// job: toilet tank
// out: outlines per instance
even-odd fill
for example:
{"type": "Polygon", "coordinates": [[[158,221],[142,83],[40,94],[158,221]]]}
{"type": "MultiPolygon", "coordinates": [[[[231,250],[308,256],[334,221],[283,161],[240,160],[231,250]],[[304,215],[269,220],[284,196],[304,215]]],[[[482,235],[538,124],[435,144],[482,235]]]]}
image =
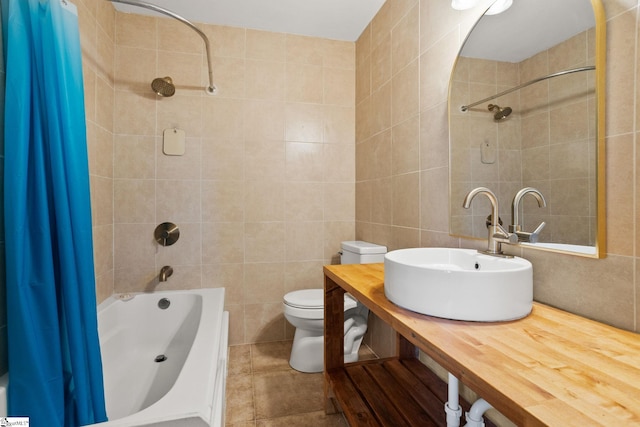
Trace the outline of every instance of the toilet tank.
{"type": "Polygon", "coordinates": [[[387,250],[386,246],[378,245],[373,243],[362,241],[345,241],[341,243],[341,264],[357,264],[380,263],[384,262],[384,255],[386,254],[387,250]]]}

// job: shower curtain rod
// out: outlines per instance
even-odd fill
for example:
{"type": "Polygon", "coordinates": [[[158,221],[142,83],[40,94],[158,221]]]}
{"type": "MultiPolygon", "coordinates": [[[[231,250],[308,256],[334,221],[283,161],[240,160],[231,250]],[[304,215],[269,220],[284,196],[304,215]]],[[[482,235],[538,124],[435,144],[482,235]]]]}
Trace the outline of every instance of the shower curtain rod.
{"type": "Polygon", "coordinates": [[[144,8],[167,15],[183,23],[195,31],[203,39],[205,46],[207,57],[209,81],[209,86],[205,89],[208,94],[215,94],[217,90],[216,86],[213,83],[213,79],[212,64],[210,50],[210,43],[206,34],[196,27],[193,23],[172,11],[153,4],[141,1],[127,0],[106,0],[115,3],[120,3],[144,8]]]}
{"type": "Polygon", "coordinates": [[[464,105],[460,107],[461,111],[465,112],[472,107],[507,94],[525,87],[538,82],[555,77],[578,72],[595,70],[595,66],[587,66],[561,71],[542,77],[535,79],[515,87],[496,94],[473,103],[468,105],[464,105]]]}

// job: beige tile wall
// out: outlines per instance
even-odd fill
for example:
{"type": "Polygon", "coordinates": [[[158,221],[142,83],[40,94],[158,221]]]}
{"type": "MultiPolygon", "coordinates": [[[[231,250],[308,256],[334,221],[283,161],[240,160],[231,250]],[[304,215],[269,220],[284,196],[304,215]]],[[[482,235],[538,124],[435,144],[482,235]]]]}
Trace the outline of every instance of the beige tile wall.
{"type": "MultiPolygon", "coordinates": [[[[547,198],[547,208],[539,208],[532,197],[524,202],[525,212],[525,229],[534,229],[542,220],[547,222],[542,241],[561,242],[582,245],[594,245],[596,233],[596,185],[594,165],[596,141],[595,121],[589,119],[595,115],[595,81],[593,72],[583,72],[550,79],[537,90],[532,84],[521,92],[522,110],[522,149],[523,185],[539,188],[547,198]],[[533,93],[548,99],[541,103],[533,93]],[[534,135],[545,135],[544,129],[549,137],[539,138],[534,135]]],[[[536,73],[550,74],[567,69],[594,64],[595,59],[586,55],[595,51],[595,31],[591,30],[579,34],[552,48],[524,61],[520,64],[521,81],[527,81],[536,73]]]]}
{"type": "MultiPolygon", "coordinates": [[[[475,247],[478,243],[449,237],[447,92],[450,74],[457,52],[470,28],[490,2],[485,2],[476,8],[462,12],[452,10],[448,1],[414,0],[388,0],[356,43],[356,237],[386,245],[393,249],[416,246],[475,247]],[[401,140],[400,126],[413,124],[417,137],[410,142],[401,140]],[[392,46],[403,46],[407,51],[397,55],[392,46]],[[413,209],[413,213],[401,212],[397,203],[406,202],[402,209],[413,209]],[[393,170],[393,164],[411,165],[401,170],[393,170]],[[419,99],[407,96],[409,86],[419,99]],[[403,97],[403,106],[398,105],[399,97],[403,97]]],[[[640,318],[640,282],[637,244],[640,240],[639,170],[640,164],[636,146],[638,91],[637,86],[638,4],[637,0],[603,0],[607,19],[606,151],[607,163],[607,257],[600,260],[530,251],[521,254],[532,261],[534,268],[534,296],[537,300],[632,331],[638,331],[640,318]]],[[[391,334],[374,320],[372,342],[383,346],[375,349],[383,354],[391,348],[391,334]]]]}
{"type": "Polygon", "coordinates": [[[110,2],[94,0],[80,0],[75,2],[78,11],[83,61],[83,74],[85,93],[85,107],[90,171],[96,289],[98,301],[102,301],[113,293],[113,154],[113,113],[114,91],[114,66],[115,12],[110,2]]]}
{"type": "Polygon", "coordinates": [[[171,19],[116,13],[114,51],[113,168],[114,292],[122,292],[226,286],[226,306],[231,315],[230,344],[281,340],[293,335],[282,313],[282,297],[287,291],[322,286],[322,264],[335,262],[340,241],[353,239],[355,231],[355,107],[355,47],[353,43],[211,25],[200,26],[212,42],[214,76],[219,95],[207,96],[203,89],[208,80],[204,45],[196,33],[171,19]],[[186,132],[186,152],[184,156],[164,156],[161,137],[165,129],[179,128],[186,132]],[[152,238],[155,226],[168,220],[180,226],[180,240],[170,248],[157,245],[152,238]],[[159,99],[148,87],[154,77],[171,76],[177,87],[175,97],[159,99]],[[172,265],[175,274],[165,283],[158,283],[158,272],[163,265],[172,265]]]}
{"type": "Polygon", "coordinates": [[[78,0],[84,68],[86,112],[91,175],[97,291],[100,302],[113,293],[165,289],[226,286],[227,308],[231,313],[231,344],[279,340],[292,336],[292,330],[284,320],[281,307],[283,294],[294,289],[322,286],[321,265],[335,261],[340,241],[354,239],[355,198],[354,107],[355,77],[354,44],[328,40],[218,26],[202,26],[212,43],[215,79],[220,94],[212,98],[202,92],[208,78],[202,40],[193,31],[171,20],[116,13],[111,3],[101,0],[78,0]],[[186,131],[186,155],[169,157],[162,154],[162,132],[176,127],[186,131]],[[152,239],[154,227],[165,220],[177,223],[182,233],[178,244],[160,248],[152,239]],[[154,77],[170,75],[178,85],[173,98],[158,99],[148,87],[154,77]],[[162,265],[173,265],[175,274],[162,286],[156,278],[162,265]]]}
{"type": "MultiPolygon", "coordinates": [[[[455,148],[452,152],[452,196],[450,201],[451,223],[454,234],[486,239],[487,235],[486,218],[491,209],[487,199],[476,199],[469,209],[462,208],[462,200],[471,189],[481,186],[487,187],[494,191],[500,201],[509,200],[523,186],[522,177],[522,151],[521,122],[522,113],[519,92],[513,92],[462,112],[457,107],[451,110],[451,119],[452,139],[456,141],[455,148]],[[486,107],[490,102],[505,107],[510,106],[513,111],[507,120],[495,122],[486,107]],[[482,151],[487,153],[484,157],[482,151]]],[[[462,57],[457,62],[452,80],[452,105],[466,105],[518,85],[520,81],[520,69],[517,64],[462,57]]],[[[510,204],[501,203],[499,215],[506,225],[510,223],[511,213],[510,204]]]]}

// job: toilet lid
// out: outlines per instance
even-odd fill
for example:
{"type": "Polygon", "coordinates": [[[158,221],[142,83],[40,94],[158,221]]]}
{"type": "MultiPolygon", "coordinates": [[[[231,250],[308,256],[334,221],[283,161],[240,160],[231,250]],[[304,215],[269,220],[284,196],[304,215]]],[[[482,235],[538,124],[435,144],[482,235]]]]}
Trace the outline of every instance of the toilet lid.
{"type": "MultiPolygon", "coordinates": [[[[324,289],[306,289],[304,290],[300,290],[287,293],[284,297],[284,301],[287,305],[298,308],[317,309],[322,309],[324,306],[324,289]]],[[[355,299],[350,294],[345,294],[345,310],[355,308],[357,304],[355,299]]]]}
{"type": "Polygon", "coordinates": [[[284,301],[287,305],[298,308],[323,308],[324,304],[324,297],[322,289],[307,289],[290,292],[284,296],[284,301]]]}

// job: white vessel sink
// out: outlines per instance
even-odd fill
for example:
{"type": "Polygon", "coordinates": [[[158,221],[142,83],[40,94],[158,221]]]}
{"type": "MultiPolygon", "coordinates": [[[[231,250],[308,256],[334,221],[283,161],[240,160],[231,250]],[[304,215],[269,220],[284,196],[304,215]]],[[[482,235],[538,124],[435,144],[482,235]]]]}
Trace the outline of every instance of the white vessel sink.
{"type": "Polygon", "coordinates": [[[477,321],[504,321],[518,319],[526,316],[531,312],[533,297],[532,266],[530,262],[521,258],[502,258],[481,254],[474,250],[445,248],[414,248],[391,251],[385,255],[384,268],[385,281],[384,286],[386,297],[398,306],[423,314],[456,320],[477,321]]]}

